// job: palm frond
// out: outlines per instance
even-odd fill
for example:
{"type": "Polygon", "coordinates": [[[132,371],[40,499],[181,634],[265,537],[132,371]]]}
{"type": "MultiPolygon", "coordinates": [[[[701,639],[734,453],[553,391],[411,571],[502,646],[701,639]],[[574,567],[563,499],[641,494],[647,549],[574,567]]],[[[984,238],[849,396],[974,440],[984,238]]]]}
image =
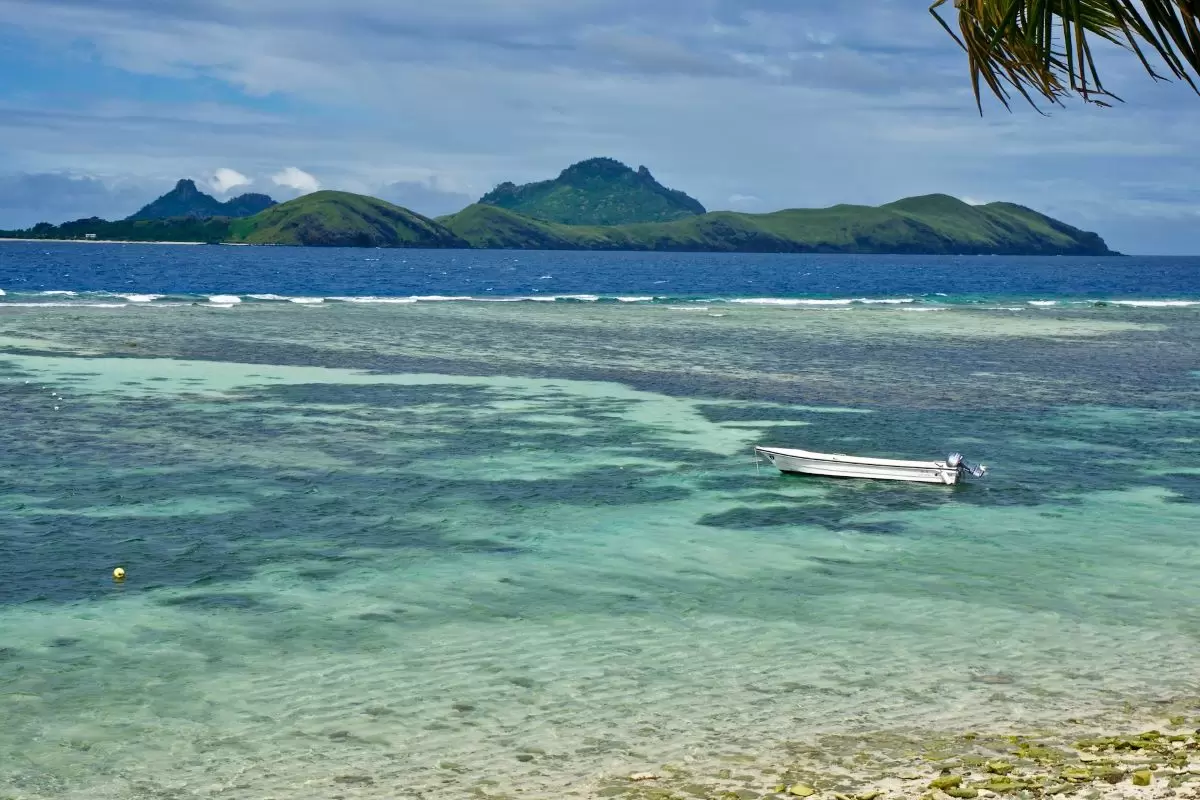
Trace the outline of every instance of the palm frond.
{"type": "Polygon", "coordinates": [[[984,87],[1009,108],[1014,91],[1036,108],[1036,97],[1059,105],[1072,94],[1100,106],[1119,99],[1105,88],[1092,52],[1092,42],[1100,40],[1118,45],[1137,57],[1150,76],[1156,79],[1177,78],[1198,91],[1197,80],[1200,75],[1200,0],[953,0],[958,19],[957,34],[939,11],[949,0],[936,0],[929,10],[966,53],[974,95],[981,112],[984,87]],[[1162,75],[1151,61],[1160,60],[1162,75]]]}

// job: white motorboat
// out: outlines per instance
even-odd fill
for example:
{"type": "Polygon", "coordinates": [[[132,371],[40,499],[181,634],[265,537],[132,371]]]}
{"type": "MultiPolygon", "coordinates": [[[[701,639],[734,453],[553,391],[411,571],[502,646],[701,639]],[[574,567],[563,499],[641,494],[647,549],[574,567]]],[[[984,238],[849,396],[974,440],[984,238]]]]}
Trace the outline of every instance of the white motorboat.
{"type": "Polygon", "coordinates": [[[968,464],[959,453],[953,453],[944,461],[909,461],[820,453],[788,448],[755,447],[756,462],[762,457],[783,472],[837,477],[908,481],[953,485],[966,476],[981,478],[988,472],[986,466],[968,464]]]}

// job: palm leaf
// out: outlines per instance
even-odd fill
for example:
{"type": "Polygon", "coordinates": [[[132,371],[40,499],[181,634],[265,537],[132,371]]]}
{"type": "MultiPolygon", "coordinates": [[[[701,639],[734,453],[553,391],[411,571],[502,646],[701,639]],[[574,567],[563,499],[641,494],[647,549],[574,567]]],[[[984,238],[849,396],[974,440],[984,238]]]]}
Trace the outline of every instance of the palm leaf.
{"type": "Polygon", "coordinates": [[[929,9],[939,23],[966,52],[973,90],[981,112],[984,87],[1009,108],[1014,91],[1034,106],[1038,97],[1059,105],[1072,94],[1100,106],[1119,99],[1104,87],[1092,50],[1092,43],[1098,39],[1121,46],[1136,56],[1152,78],[1175,77],[1198,91],[1197,78],[1200,74],[1200,0],[953,0],[959,18],[957,33],[938,11],[949,0],[937,0],[929,9]],[[1157,70],[1151,59],[1162,62],[1157,70]]]}

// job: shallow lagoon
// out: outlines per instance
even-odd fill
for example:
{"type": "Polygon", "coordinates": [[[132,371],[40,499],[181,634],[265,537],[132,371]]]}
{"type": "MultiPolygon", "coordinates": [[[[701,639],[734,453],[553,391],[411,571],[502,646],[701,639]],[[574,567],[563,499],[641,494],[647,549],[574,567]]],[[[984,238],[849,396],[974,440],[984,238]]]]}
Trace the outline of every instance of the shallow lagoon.
{"type": "Polygon", "coordinates": [[[1200,416],[1195,412],[1200,312],[1191,308],[961,309],[911,314],[900,308],[692,307],[546,303],[6,308],[0,317],[0,633],[0,794],[19,798],[164,797],[460,797],[469,791],[541,797],[588,796],[610,775],[761,754],[816,733],[1064,727],[1072,719],[1129,719],[1129,709],[1194,694],[1200,607],[1200,416]],[[761,441],[924,459],[956,449],[993,467],[987,481],[955,488],[796,479],[756,470],[750,446],[761,441]],[[118,563],[130,574],[119,586],[108,575],[118,563]]]}

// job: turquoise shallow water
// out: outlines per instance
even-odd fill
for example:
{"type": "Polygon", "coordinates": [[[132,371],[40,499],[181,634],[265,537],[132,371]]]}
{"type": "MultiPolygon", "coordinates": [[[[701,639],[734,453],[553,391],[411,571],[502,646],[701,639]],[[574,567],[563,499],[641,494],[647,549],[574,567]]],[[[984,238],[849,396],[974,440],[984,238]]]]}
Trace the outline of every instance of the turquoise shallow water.
{"type": "Polygon", "coordinates": [[[8,308],[0,319],[0,796],[24,798],[161,797],[460,797],[473,789],[535,797],[587,796],[598,779],[663,764],[757,751],[817,732],[1054,725],[1196,692],[1195,664],[1200,626],[1200,415],[1195,410],[1200,312],[1189,308],[973,310],[722,308],[447,303],[394,306],[8,308]],[[750,446],[764,442],[926,459],[957,449],[993,467],[987,481],[952,488],[788,478],[755,469],[750,446]],[[107,576],[120,563],[130,575],[120,586],[107,576]]]}

